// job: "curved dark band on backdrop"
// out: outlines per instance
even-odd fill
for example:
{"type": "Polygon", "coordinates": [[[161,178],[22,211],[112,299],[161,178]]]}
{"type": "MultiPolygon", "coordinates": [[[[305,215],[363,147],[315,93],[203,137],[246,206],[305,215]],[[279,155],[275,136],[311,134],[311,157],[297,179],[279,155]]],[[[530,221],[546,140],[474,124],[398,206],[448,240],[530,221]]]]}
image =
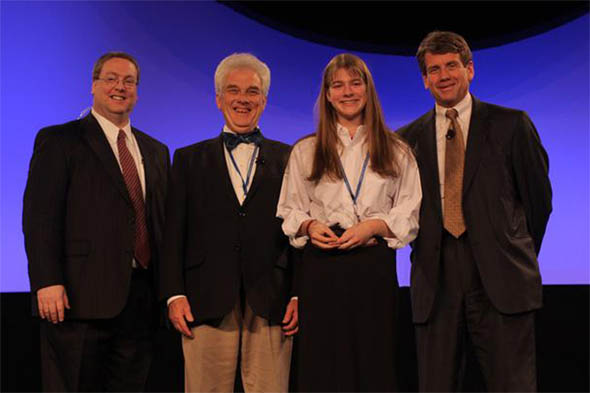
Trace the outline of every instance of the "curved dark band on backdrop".
{"type": "Polygon", "coordinates": [[[472,50],[483,49],[498,46],[528,38],[548,31],[588,13],[590,9],[590,3],[586,1],[527,1],[505,2],[491,1],[455,2],[442,1],[346,2],[324,1],[320,2],[218,1],[222,4],[245,16],[276,30],[297,38],[345,50],[408,56],[413,56],[422,38],[432,30],[450,30],[462,34],[470,44],[472,50]]]}

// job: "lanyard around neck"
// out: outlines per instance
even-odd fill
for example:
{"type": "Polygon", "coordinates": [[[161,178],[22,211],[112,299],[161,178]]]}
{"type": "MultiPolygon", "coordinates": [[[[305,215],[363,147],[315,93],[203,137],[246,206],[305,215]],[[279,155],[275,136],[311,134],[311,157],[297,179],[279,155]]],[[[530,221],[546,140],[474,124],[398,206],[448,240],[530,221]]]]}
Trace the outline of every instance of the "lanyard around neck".
{"type": "Polygon", "coordinates": [[[248,186],[251,177],[253,165],[257,154],[259,150],[259,146],[256,146],[252,154],[249,162],[247,175],[245,180],[241,173],[233,155],[232,151],[228,149],[229,154],[233,165],[235,169],[240,177],[244,194],[244,199],[247,195],[248,190],[248,186]]]}
{"type": "Polygon", "coordinates": [[[340,159],[338,161],[343,179],[350,195],[354,205],[356,206],[356,202],[359,195],[364,178],[369,159],[369,153],[367,152],[365,157],[357,185],[356,192],[353,193],[350,183],[346,174],[344,168],[340,159]]]}

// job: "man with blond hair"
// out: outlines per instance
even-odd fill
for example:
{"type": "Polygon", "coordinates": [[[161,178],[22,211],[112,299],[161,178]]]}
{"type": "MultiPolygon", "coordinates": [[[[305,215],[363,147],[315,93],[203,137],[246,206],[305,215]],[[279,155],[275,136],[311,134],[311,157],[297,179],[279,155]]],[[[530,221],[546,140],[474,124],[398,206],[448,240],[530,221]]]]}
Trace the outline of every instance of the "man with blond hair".
{"type": "Polygon", "coordinates": [[[297,298],[291,298],[292,262],[288,239],[282,234],[281,221],[274,217],[283,175],[289,152],[289,145],[263,138],[257,123],[265,107],[270,83],[270,69],[252,54],[243,53],[230,55],[219,64],[215,73],[216,103],[226,121],[220,136],[176,150],[174,157],[167,209],[160,298],[167,303],[169,319],[182,336],[182,344],[185,362],[185,390],[204,392],[233,392],[239,356],[243,386],[246,392],[285,392],[288,388],[292,341],[290,337],[298,331],[297,298]]]}

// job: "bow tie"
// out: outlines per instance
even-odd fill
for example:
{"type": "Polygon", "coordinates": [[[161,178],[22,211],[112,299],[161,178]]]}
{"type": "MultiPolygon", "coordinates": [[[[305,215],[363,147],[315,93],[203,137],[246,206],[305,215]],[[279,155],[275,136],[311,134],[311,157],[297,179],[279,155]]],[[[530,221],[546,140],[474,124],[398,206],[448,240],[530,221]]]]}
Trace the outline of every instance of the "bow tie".
{"type": "Polygon", "coordinates": [[[263,138],[261,133],[259,129],[255,129],[255,130],[247,134],[236,134],[225,132],[222,133],[223,140],[226,147],[230,152],[241,143],[253,143],[257,146],[261,144],[263,138]]]}

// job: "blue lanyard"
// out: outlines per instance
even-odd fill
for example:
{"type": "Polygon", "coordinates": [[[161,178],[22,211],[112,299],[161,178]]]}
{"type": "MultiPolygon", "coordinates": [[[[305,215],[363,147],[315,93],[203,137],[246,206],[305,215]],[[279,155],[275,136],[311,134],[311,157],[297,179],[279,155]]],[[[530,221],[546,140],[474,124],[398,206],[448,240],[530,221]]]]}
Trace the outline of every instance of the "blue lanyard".
{"type": "Polygon", "coordinates": [[[242,175],[234,158],[232,151],[228,149],[232,163],[234,167],[241,179],[245,198],[247,196],[248,188],[248,183],[249,183],[255,158],[259,149],[258,145],[254,150],[250,159],[246,179],[244,179],[242,175]]]}
{"type": "Polygon", "coordinates": [[[355,206],[356,206],[356,202],[359,195],[360,191],[364,178],[369,159],[369,154],[367,151],[364,161],[357,185],[356,192],[357,193],[353,193],[352,189],[343,167],[342,163],[340,159],[338,161],[345,184],[352,199],[355,206]]]}

